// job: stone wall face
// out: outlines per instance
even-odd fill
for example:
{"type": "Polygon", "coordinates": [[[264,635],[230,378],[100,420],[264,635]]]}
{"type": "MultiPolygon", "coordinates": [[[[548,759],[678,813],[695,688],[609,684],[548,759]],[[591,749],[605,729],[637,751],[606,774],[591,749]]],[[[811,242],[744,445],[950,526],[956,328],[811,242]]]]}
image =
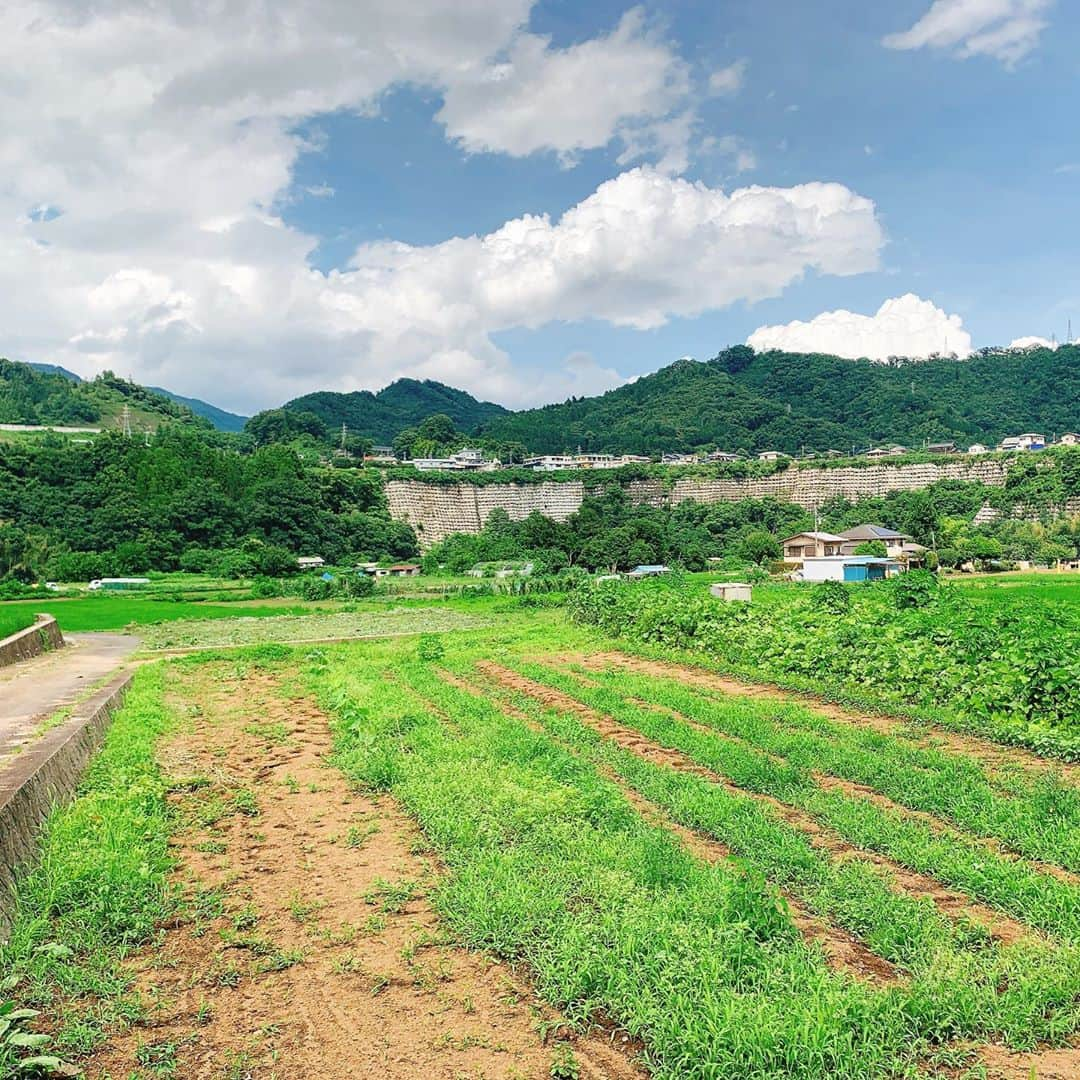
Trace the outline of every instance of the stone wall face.
{"type": "MultiPolygon", "coordinates": [[[[788,469],[766,477],[716,479],[704,477],[682,477],[669,484],[660,479],[632,481],[626,486],[633,501],[654,506],[671,505],[688,499],[706,503],[766,497],[789,501],[809,509],[837,495],[849,500],[883,496],[893,491],[920,489],[947,478],[1001,487],[1005,482],[1008,463],[1000,460],[970,461],[855,467],[788,469]]],[[[492,509],[504,509],[512,520],[520,520],[537,511],[558,521],[565,520],[581,506],[586,490],[582,481],[479,485],[465,481],[452,485],[427,483],[417,480],[389,480],[386,490],[391,516],[412,525],[425,551],[454,533],[479,533],[492,509]]]]}
{"type": "Polygon", "coordinates": [[[18,874],[34,863],[38,849],[38,837],[43,822],[55,806],[66,802],[73,796],[86,765],[100,744],[113,714],[122,702],[132,678],[131,673],[123,673],[75,710],[66,722],[46,732],[7,762],[0,776],[0,940],[6,938],[12,916],[12,901],[18,874]]]}
{"type": "Polygon", "coordinates": [[[6,666],[22,661],[63,646],[65,641],[54,617],[46,615],[39,615],[34,625],[0,641],[0,667],[6,666]]]}

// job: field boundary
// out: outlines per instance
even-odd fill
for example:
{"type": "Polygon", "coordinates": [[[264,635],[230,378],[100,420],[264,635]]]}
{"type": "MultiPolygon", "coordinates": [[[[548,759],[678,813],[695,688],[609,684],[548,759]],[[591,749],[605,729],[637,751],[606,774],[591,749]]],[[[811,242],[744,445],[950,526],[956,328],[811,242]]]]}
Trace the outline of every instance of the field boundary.
{"type": "Polygon", "coordinates": [[[44,733],[26,749],[16,755],[0,769],[0,939],[6,938],[10,927],[15,886],[20,870],[35,859],[41,826],[53,808],[71,798],[89,761],[100,744],[113,715],[122,703],[134,673],[125,671],[114,677],[101,689],[75,707],[67,720],[44,733]]]}
{"type": "Polygon", "coordinates": [[[32,625],[0,641],[0,669],[65,646],[65,641],[56,619],[52,615],[39,614],[32,625]]]}

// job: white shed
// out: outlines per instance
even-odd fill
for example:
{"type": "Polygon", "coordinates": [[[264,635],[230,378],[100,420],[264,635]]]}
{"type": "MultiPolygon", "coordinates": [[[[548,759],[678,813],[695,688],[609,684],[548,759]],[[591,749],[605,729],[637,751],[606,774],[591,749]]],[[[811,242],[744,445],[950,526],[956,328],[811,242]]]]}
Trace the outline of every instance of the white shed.
{"type": "Polygon", "coordinates": [[[746,583],[720,582],[710,585],[710,592],[713,597],[726,601],[739,601],[750,602],[752,597],[752,586],[746,583]]]}

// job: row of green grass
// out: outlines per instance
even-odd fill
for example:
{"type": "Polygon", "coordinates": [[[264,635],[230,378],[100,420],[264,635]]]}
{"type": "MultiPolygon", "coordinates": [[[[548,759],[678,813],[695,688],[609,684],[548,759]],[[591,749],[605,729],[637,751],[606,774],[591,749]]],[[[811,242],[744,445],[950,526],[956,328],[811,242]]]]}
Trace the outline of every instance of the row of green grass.
{"type": "Polygon", "coordinates": [[[743,742],[721,737],[698,729],[675,715],[628,700],[622,694],[589,684],[540,664],[519,663],[515,667],[523,674],[567,694],[666,747],[674,748],[747,791],[767,795],[804,811],[852,845],[875,852],[1016,917],[1035,928],[1073,942],[1080,942],[1080,886],[1036,869],[1022,859],[1007,859],[964,835],[940,833],[918,819],[883,808],[866,799],[822,788],[807,769],[788,761],[777,761],[765,752],[743,742]]]}
{"type": "Polygon", "coordinates": [[[1036,775],[1012,774],[1000,781],[969,757],[913,745],[910,741],[830,719],[798,703],[714,695],[671,678],[658,678],[621,670],[590,671],[588,676],[620,695],[673,709],[698,723],[739,739],[808,771],[813,770],[868,786],[911,809],[929,812],[979,836],[996,838],[1020,854],[1080,871],[1080,789],[1066,783],[1052,770],[1036,775]]]}
{"type": "Polygon", "coordinates": [[[418,819],[448,865],[450,874],[433,899],[464,942],[529,964],[540,992],[584,1022],[602,1012],[646,1042],[655,1077],[888,1077],[909,1036],[894,1000],[831,973],[818,953],[805,945],[771,891],[724,867],[703,864],[682,851],[668,832],[644,822],[615,787],[567,751],[412,662],[403,647],[367,651],[365,665],[353,664],[354,654],[335,654],[332,664],[312,671],[313,685],[337,715],[337,761],[359,784],[392,791],[418,819]]]}
{"type": "MultiPolygon", "coordinates": [[[[418,819],[450,869],[435,901],[465,942],[529,964],[542,992],[574,1017],[608,1016],[645,1042],[654,1075],[661,1077],[877,1077],[914,1075],[915,1064],[949,1039],[998,1037],[1018,1046],[1062,1038],[1075,1029],[1080,998],[1080,954],[1074,946],[1033,940],[1002,948],[973,926],[944,919],[929,902],[896,892],[885,874],[865,862],[835,863],[754,801],[695,776],[654,765],[607,743],[573,716],[524,702],[548,728],[540,734],[493,702],[448,684],[437,669],[417,659],[415,643],[405,641],[364,647],[327,650],[309,667],[310,684],[336,716],[337,761],[359,784],[392,791],[418,819]],[[801,941],[764,878],[814,899],[814,909],[844,924],[911,971],[910,980],[880,990],[830,970],[818,948],[801,941]],[[711,820],[714,835],[739,854],[745,872],[701,862],[679,847],[668,829],[644,821],[602,770],[610,768],[692,828],[711,820]]],[[[467,638],[447,645],[451,657],[438,661],[461,671],[499,645],[467,638]]]]}
{"type": "MultiPolygon", "coordinates": [[[[544,706],[526,694],[495,690],[585,761],[613,773],[683,825],[721,840],[743,865],[795,895],[820,916],[857,934],[871,950],[909,972],[909,980],[892,988],[914,1028],[912,1037],[937,1042],[950,1039],[995,1036],[1023,1046],[1036,1039],[1060,1040],[1080,1027],[1080,950],[1027,940],[1004,948],[991,943],[979,928],[942,917],[930,902],[898,891],[887,874],[861,860],[836,861],[814,848],[799,830],[781,821],[748,796],[730,792],[700,776],[653,763],[610,742],[571,713],[544,706]]],[[[458,664],[454,670],[467,674],[468,666],[458,664]]]]}

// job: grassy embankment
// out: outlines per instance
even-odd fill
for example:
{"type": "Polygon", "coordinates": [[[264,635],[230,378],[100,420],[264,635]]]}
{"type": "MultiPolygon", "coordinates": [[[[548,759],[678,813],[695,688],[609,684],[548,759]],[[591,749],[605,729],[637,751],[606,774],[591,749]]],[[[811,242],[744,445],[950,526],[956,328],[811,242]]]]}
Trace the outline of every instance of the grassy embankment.
{"type": "Polygon", "coordinates": [[[36,615],[36,609],[14,608],[0,606],[0,639],[5,638],[22,630],[34,623],[36,615]]]}
{"type": "Polygon", "coordinates": [[[132,975],[123,968],[122,959],[134,947],[150,939],[160,922],[175,910],[175,898],[166,881],[171,865],[167,844],[171,821],[167,800],[168,782],[154,758],[154,743],[176,723],[164,701],[164,674],[161,667],[141,668],[121,710],[117,713],[102,748],[85,775],[75,802],[52,812],[43,833],[40,862],[23,878],[18,888],[13,929],[8,943],[0,948],[0,996],[47,1014],[59,1037],[40,1047],[22,1049],[0,1040],[0,1076],[19,1075],[14,1062],[33,1054],[69,1054],[96,1045],[111,1025],[131,1020],[145,1007],[132,992],[132,975]]]}

